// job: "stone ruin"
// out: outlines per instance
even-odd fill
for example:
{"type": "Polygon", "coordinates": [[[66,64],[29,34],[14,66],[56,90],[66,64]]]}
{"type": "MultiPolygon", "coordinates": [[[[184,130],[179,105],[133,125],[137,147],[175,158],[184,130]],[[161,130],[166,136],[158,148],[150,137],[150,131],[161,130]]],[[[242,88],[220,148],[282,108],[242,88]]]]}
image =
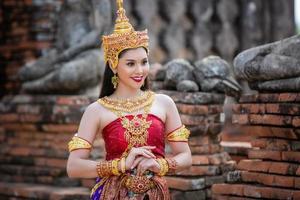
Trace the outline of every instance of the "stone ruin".
{"type": "Polygon", "coordinates": [[[95,93],[99,92],[101,76],[104,72],[103,54],[100,50],[101,42],[101,35],[105,34],[110,30],[111,24],[111,4],[109,0],[101,0],[97,1],[87,0],[80,0],[72,1],[66,0],[63,4],[60,13],[60,18],[58,22],[58,28],[56,38],[56,45],[51,49],[47,55],[42,57],[35,61],[27,64],[20,69],[19,76],[22,82],[22,91],[28,93],[53,94],[72,94],[76,93],[81,94],[95,93]]]}

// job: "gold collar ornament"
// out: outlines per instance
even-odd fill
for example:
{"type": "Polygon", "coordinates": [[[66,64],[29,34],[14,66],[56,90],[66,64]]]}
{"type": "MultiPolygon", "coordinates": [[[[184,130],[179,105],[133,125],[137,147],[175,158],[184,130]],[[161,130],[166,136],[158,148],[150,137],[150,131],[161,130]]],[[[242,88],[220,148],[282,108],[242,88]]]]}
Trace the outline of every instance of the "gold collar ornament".
{"type": "Polygon", "coordinates": [[[115,69],[118,63],[118,57],[119,53],[126,49],[136,48],[143,47],[147,50],[147,54],[149,51],[148,47],[149,45],[149,38],[146,30],[142,31],[135,31],[133,27],[130,23],[125,13],[125,9],[123,7],[123,0],[117,0],[118,9],[117,14],[117,18],[115,22],[114,32],[112,34],[102,37],[102,44],[104,51],[104,60],[105,64],[109,63],[111,67],[115,69]]]}

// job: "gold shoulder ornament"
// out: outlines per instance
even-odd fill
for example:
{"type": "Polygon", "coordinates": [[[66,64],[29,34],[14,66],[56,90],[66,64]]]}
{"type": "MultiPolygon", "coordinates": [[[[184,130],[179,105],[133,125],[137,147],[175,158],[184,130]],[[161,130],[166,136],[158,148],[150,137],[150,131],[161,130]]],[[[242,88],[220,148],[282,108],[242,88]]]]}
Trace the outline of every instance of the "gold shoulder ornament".
{"type": "Polygon", "coordinates": [[[167,140],[170,142],[187,142],[190,134],[190,132],[183,124],[182,126],[168,134],[167,136],[167,140]]]}
{"type": "Polygon", "coordinates": [[[68,142],[68,146],[69,152],[71,152],[78,149],[91,149],[92,147],[91,143],[86,140],[81,138],[77,136],[73,136],[73,137],[69,143],[68,142]]]}

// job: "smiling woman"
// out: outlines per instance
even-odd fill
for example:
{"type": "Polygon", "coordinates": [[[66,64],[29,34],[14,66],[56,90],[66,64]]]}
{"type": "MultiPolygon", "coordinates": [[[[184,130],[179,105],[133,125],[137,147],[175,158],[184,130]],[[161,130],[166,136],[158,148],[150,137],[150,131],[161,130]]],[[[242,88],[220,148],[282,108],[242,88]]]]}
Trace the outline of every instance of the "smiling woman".
{"type": "Polygon", "coordinates": [[[114,33],[103,37],[104,58],[106,66],[100,97],[97,101],[89,105],[83,115],[79,127],[78,132],[69,143],[69,149],[70,153],[67,166],[67,172],[70,177],[83,178],[97,178],[96,184],[92,190],[91,199],[96,200],[104,199],[127,200],[131,199],[142,200],[170,200],[167,183],[164,175],[185,169],[191,165],[191,152],[187,142],[190,132],[182,123],[174,101],[168,96],[161,94],[156,94],[148,89],[147,78],[149,72],[148,55],[148,38],[147,31],[135,31],[126,16],[122,0],[117,0],[118,8],[117,17],[114,33]],[[102,136],[105,142],[106,160],[98,162],[88,159],[96,135],[102,136]],[[167,139],[173,155],[165,158],[165,139],[167,139]]]}

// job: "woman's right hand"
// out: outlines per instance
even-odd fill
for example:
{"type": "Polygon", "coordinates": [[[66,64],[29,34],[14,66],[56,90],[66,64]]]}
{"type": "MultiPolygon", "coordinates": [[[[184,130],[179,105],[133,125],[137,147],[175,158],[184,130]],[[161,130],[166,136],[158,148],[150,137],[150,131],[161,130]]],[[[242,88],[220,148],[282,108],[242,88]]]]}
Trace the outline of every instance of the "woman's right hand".
{"type": "Polygon", "coordinates": [[[151,150],[157,148],[154,146],[144,146],[140,147],[132,147],[126,159],[126,170],[131,170],[135,159],[140,156],[148,158],[156,158],[154,154],[151,151],[151,150]]]}

